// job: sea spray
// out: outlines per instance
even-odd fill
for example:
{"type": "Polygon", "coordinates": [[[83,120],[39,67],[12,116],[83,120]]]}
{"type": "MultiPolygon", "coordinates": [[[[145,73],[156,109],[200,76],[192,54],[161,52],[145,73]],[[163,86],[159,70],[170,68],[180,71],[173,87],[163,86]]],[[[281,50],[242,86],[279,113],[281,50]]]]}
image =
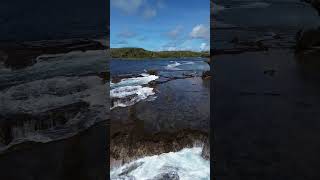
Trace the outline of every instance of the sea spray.
{"type": "MultiPolygon", "coordinates": [[[[146,85],[150,82],[155,80],[159,78],[159,76],[146,74],[147,73],[143,73],[136,77],[126,78],[117,83],[110,83],[111,90],[110,91],[111,105],[110,109],[112,109],[118,107],[125,107],[133,105],[140,101],[145,100],[150,100],[150,95],[151,96],[155,95],[155,93],[151,87],[147,87],[143,86],[146,85]]],[[[154,96],[152,99],[155,100],[154,96]]]]}
{"type": "Polygon", "coordinates": [[[119,179],[137,179],[141,180],[152,179],[156,179],[163,176],[167,177],[171,177],[173,179],[179,178],[185,180],[203,180],[210,179],[210,161],[206,160],[201,157],[202,147],[195,147],[191,148],[185,148],[177,152],[171,152],[158,155],[144,157],[123,165],[119,167],[111,169],[110,176],[112,180],[119,179]]]}

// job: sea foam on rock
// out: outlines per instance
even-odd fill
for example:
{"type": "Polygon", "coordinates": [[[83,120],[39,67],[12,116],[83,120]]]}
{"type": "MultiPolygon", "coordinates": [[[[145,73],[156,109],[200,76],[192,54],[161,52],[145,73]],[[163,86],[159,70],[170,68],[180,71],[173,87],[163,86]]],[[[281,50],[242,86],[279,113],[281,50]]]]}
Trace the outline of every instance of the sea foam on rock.
{"type": "Polygon", "coordinates": [[[148,156],[135,160],[131,163],[125,164],[123,166],[111,169],[111,179],[121,179],[119,178],[128,179],[151,180],[177,180],[181,179],[190,180],[210,180],[210,165],[209,161],[202,158],[201,156],[202,148],[200,147],[194,147],[192,148],[185,148],[179,151],[175,152],[171,152],[165,153],[158,155],[148,156]],[[130,171],[127,170],[130,169],[130,171]]]}
{"type": "Polygon", "coordinates": [[[116,83],[110,83],[111,90],[110,91],[111,105],[111,109],[118,107],[125,107],[133,105],[138,102],[144,100],[148,99],[151,96],[155,95],[153,88],[149,87],[146,87],[147,84],[159,78],[159,76],[142,73],[138,77],[134,77],[126,78],[122,79],[116,83]]]}
{"type": "Polygon", "coordinates": [[[87,128],[97,122],[106,120],[108,118],[107,105],[107,97],[106,88],[102,78],[95,76],[85,76],[83,77],[56,77],[48,79],[29,82],[10,87],[0,92],[0,151],[8,148],[13,145],[26,141],[43,142],[47,142],[72,136],[78,132],[87,128]]]}

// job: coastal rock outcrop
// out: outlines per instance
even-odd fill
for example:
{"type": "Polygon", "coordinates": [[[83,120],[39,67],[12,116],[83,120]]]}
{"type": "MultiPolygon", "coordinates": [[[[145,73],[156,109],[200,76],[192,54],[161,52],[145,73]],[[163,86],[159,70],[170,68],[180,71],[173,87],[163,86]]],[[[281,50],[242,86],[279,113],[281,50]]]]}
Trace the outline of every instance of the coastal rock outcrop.
{"type": "Polygon", "coordinates": [[[27,67],[32,65],[36,63],[36,57],[43,54],[50,54],[67,53],[73,51],[101,50],[106,49],[106,47],[101,42],[93,40],[85,39],[69,39],[65,40],[56,40],[38,41],[15,43],[0,43],[0,63],[2,62],[6,67],[14,69],[19,69],[27,67]]]}
{"type": "Polygon", "coordinates": [[[169,172],[163,173],[158,175],[152,179],[150,180],[178,180],[180,179],[178,173],[174,171],[169,172]]]}
{"type": "MultiPolygon", "coordinates": [[[[144,132],[143,127],[143,122],[138,121],[128,124],[120,124],[115,122],[111,122],[110,153],[111,159],[117,160],[121,160],[123,164],[131,161],[131,160],[146,156],[162,154],[162,153],[175,152],[187,147],[192,147],[196,145],[202,145],[209,142],[207,133],[198,130],[194,130],[188,129],[178,130],[174,132],[160,132],[152,134],[144,132]]],[[[204,154],[206,154],[205,157],[211,152],[207,149],[204,154]]],[[[115,164],[110,163],[111,167],[115,164]]],[[[210,145],[204,145],[208,147],[210,145]]]]}
{"type": "Polygon", "coordinates": [[[64,106],[50,110],[44,112],[36,115],[25,113],[10,114],[2,115],[0,113],[0,144],[8,145],[15,139],[25,137],[34,133],[39,132],[44,130],[53,129],[54,127],[61,126],[67,123],[71,119],[76,117],[80,113],[78,112],[84,111],[89,107],[88,103],[84,102],[79,102],[64,106]]]}

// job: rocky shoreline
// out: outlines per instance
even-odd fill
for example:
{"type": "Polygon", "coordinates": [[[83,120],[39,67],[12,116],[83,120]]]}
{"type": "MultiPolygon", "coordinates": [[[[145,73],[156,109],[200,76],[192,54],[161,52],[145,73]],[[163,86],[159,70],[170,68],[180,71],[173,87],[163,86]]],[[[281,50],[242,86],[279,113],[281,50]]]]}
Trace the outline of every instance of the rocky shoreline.
{"type": "Polygon", "coordinates": [[[101,40],[79,39],[67,39],[63,40],[48,40],[16,43],[14,42],[0,44],[0,54],[1,72],[4,78],[1,79],[0,90],[0,149],[1,153],[7,153],[33,144],[34,143],[46,143],[57,140],[68,138],[88,128],[98,122],[105,121],[109,118],[107,109],[108,105],[108,99],[106,85],[109,81],[109,73],[107,70],[108,58],[103,52],[107,48],[101,40]],[[76,63],[76,65],[64,70],[58,66],[70,63],[76,63]],[[97,67],[95,63],[100,63],[102,67],[97,67]],[[31,69],[32,73],[25,69],[31,69]]]}
{"type": "MultiPolygon", "coordinates": [[[[176,152],[186,148],[199,147],[203,147],[202,153],[202,157],[209,161],[210,157],[209,128],[205,131],[198,128],[193,127],[190,124],[184,123],[185,128],[177,126],[176,128],[170,129],[166,128],[157,130],[152,129],[152,127],[148,127],[148,123],[153,122],[162,121],[159,119],[150,118],[147,114],[141,112],[144,106],[147,102],[142,102],[135,105],[121,109],[115,109],[111,110],[110,135],[110,169],[115,168],[139,158],[171,152],[176,152]]],[[[161,87],[165,87],[170,86],[169,83],[173,83],[176,81],[181,81],[192,82],[195,78],[205,82],[210,81],[211,76],[209,72],[203,72],[206,76],[199,77],[196,75],[185,75],[181,77],[164,77],[160,75],[159,79],[150,82],[145,86],[150,86],[162,92],[161,87]]],[[[115,83],[119,82],[122,78],[130,78],[130,75],[112,77],[112,82],[115,83]]],[[[158,74],[155,70],[148,72],[150,74],[158,74]]],[[[168,97],[172,95],[167,94],[167,99],[174,99],[176,97],[168,97]]],[[[152,111],[154,105],[148,107],[148,111],[152,111]]],[[[170,121],[171,115],[168,114],[167,120],[170,121]]],[[[179,119],[175,119],[176,123],[178,123],[179,119]]],[[[153,117],[158,117],[155,113],[153,117]]],[[[162,107],[166,105],[162,103],[162,107]]],[[[172,109],[172,111],[180,111],[176,110],[172,109]]],[[[177,117],[181,114],[177,113],[177,117]]],[[[163,96],[158,98],[163,99],[163,96]]],[[[173,102],[167,102],[171,104],[173,102]]],[[[166,111],[158,113],[164,113],[166,111]]],[[[186,113],[185,116],[189,116],[186,113]]]]}
{"type": "Polygon", "coordinates": [[[115,123],[111,122],[111,132],[110,139],[111,137],[110,146],[110,168],[116,167],[129,162],[136,159],[141,158],[146,156],[157,155],[170,152],[176,152],[184,148],[199,147],[204,147],[202,152],[202,157],[207,160],[211,159],[210,158],[210,151],[209,146],[208,133],[202,131],[189,129],[178,130],[174,132],[160,132],[152,134],[145,133],[135,125],[129,125],[123,129],[123,124],[121,129],[113,130],[117,128],[115,127],[115,123]]]}

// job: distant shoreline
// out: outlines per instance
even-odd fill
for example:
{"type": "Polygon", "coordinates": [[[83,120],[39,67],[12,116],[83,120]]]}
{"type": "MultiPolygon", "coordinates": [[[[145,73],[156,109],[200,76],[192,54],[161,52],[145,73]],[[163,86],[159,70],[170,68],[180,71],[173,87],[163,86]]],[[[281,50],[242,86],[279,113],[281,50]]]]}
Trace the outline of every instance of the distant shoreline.
{"type": "Polygon", "coordinates": [[[182,59],[180,58],[187,59],[194,58],[205,59],[210,57],[204,57],[198,56],[200,57],[193,56],[195,57],[144,57],[138,58],[140,57],[135,58],[137,57],[131,58],[133,57],[129,58],[131,57],[111,57],[111,59],[116,60],[138,60],[153,59],[157,59],[161,60],[162,59],[164,60],[169,58],[174,59],[182,59]]]}
{"type": "Polygon", "coordinates": [[[111,58],[115,59],[119,59],[123,58],[128,59],[141,59],[152,58],[152,59],[159,58],[157,59],[166,58],[207,58],[211,57],[209,51],[196,52],[194,51],[152,51],[146,50],[142,48],[111,48],[110,51],[111,58]]]}

